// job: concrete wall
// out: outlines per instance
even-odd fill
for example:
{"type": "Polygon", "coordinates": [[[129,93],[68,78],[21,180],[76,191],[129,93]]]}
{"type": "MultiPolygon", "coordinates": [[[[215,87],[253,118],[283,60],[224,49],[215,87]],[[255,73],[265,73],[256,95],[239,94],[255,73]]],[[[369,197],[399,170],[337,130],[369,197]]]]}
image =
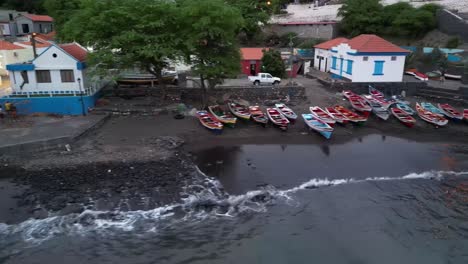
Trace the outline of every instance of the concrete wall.
{"type": "Polygon", "coordinates": [[[324,72],[328,72],[330,71],[331,59],[331,52],[327,50],[321,49],[315,49],[314,66],[316,69],[324,72]],[[320,57],[324,58],[321,60],[318,58],[320,57]]]}
{"type": "Polygon", "coordinates": [[[457,14],[444,9],[437,12],[437,18],[438,26],[439,30],[447,34],[457,35],[466,42],[468,42],[468,22],[457,15],[457,14]]]}
{"type": "MultiPolygon", "coordinates": [[[[334,74],[348,79],[354,82],[401,82],[403,78],[404,67],[406,56],[402,55],[350,55],[353,53],[357,53],[357,51],[350,48],[348,44],[344,43],[332,48],[332,57],[337,57],[336,68],[330,68],[330,72],[334,74]],[[374,75],[375,61],[384,61],[383,66],[383,75],[374,75]],[[347,71],[349,61],[352,61],[352,71],[350,75],[347,71]],[[366,62],[363,57],[368,57],[366,62]],[[395,60],[391,59],[395,56],[395,60]]],[[[333,67],[333,59],[329,62],[333,67]]]]}
{"type": "Polygon", "coordinates": [[[334,38],[336,34],[336,24],[322,24],[300,25],[286,25],[272,24],[267,27],[266,32],[273,32],[279,35],[282,35],[290,32],[294,32],[302,38],[311,38],[328,40],[334,38]]]}

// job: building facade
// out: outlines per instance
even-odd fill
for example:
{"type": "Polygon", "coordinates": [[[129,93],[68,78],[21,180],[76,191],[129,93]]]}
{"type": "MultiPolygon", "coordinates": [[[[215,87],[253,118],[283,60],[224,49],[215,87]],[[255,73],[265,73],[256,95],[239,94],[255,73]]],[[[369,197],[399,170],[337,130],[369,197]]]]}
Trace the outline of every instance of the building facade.
{"type": "Polygon", "coordinates": [[[331,48],[348,40],[349,39],[343,38],[337,38],[319,44],[314,46],[315,51],[314,56],[314,68],[320,71],[327,72],[331,71],[330,70],[331,59],[332,57],[331,48]]]}
{"type": "Polygon", "coordinates": [[[27,48],[23,46],[0,40],[0,75],[3,76],[8,75],[8,71],[6,69],[6,65],[11,64],[26,62],[33,59],[33,53],[32,48],[27,48]]]}
{"type": "Polygon", "coordinates": [[[261,70],[261,60],[263,56],[263,50],[268,50],[268,48],[241,48],[241,57],[242,55],[241,64],[241,70],[242,74],[245,74],[249,76],[257,75],[261,70]]]}
{"type": "Polygon", "coordinates": [[[53,20],[50,16],[42,15],[25,14],[21,14],[15,18],[16,30],[16,35],[25,35],[35,33],[47,34],[53,31],[53,20]]]}
{"type": "Polygon", "coordinates": [[[94,106],[97,92],[105,85],[105,80],[98,78],[91,79],[87,73],[86,62],[87,52],[85,48],[75,43],[57,45],[53,44],[32,61],[25,63],[11,64],[7,65],[7,69],[10,73],[10,78],[12,94],[1,99],[0,101],[12,101],[15,103],[21,102],[18,108],[19,113],[35,113],[40,112],[62,114],[75,115],[87,112],[89,108],[94,106]]]}
{"type": "Polygon", "coordinates": [[[375,35],[360,35],[352,39],[340,43],[329,50],[331,55],[330,68],[330,72],[334,78],[350,80],[352,82],[401,82],[403,78],[404,68],[406,56],[409,54],[409,51],[401,48],[375,35]]]}

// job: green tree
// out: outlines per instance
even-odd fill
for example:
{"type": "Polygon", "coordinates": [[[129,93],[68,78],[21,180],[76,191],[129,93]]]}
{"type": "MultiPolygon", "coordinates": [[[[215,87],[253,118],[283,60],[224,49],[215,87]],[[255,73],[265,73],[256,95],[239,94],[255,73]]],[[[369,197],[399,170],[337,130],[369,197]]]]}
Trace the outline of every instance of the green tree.
{"type": "Polygon", "coordinates": [[[279,51],[274,50],[270,49],[271,50],[264,50],[263,53],[262,62],[261,60],[262,66],[262,71],[267,72],[273,75],[274,76],[282,78],[286,77],[286,73],[285,66],[284,62],[279,51]]]}
{"type": "Polygon", "coordinates": [[[25,11],[27,12],[40,14],[44,12],[45,11],[43,7],[43,0],[5,0],[2,5],[4,8],[17,10],[18,11],[25,11]]]}
{"type": "Polygon", "coordinates": [[[395,35],[406,36],[406,37],[410,36],[414,37],[423,35],[429,31],[436,27],[436,19],[434,15],[429,11],[419,9],[409,10],[401,11],[401,13],[395,17],[392,24],[395,35]]]}
{"type": "Polygon", "coordinates": [[[446,44],[446,48],[453,49],[457,48],[460,44],[460,40],[459,37],[453,37],[449,39],[446,44]]]}
{"type": "Polygon", "coordinates": [[[64,39],[67,37],[62,35],[62,28],[66,23],[73,15],[73,14],[79,10],[81,0],[44,0],[44,7],[48,14],[54,18],[54,25],[58,35],[57,36],[58,39],[64,39]]]}
{"type": "Polygon", "coordinates": [[[262,31],[261,30],[262,25],[266,24],[269,20],[272,8],[271,1],[269,6],[268,1],[248,0],[227,0],[228,4],[239,9],[242,15],[244,22],[241,28],[246,35],[249,40],[252,40],[256,34],[262,31]]]}
{"type": "Polygon", "coordinates": [[[79,11],[75,12],[70,20],[63,25],[63,36],[92,46],[95,51],[90,56],[91,64],[98,65],[97,69],[126,69],[139,67],[157,77],[165,95],[164,83],[160,72],[168,65],[169,61],[178,58],[181,54],[180,48],[185,37],[180,34],[180,13],[174,2],[168,1],[140,0],[118,0],[106,1],[82,0],[79,11]]]}
{"type": "Polygon", "coordinates": [[[433,49],[430,55],[431,60],[432,64],[437,66],[437,67],[440,71],[445,72],[448,66],[448,61],[447,56],[437,47],[433,49]]]}
{"type": "Polygon", "coordinates": [[[206,104],[206,91],[205,80],[207,80],[211,89],[225,78],[239,73],[240,69],[240,54],[237,36],[237,32],[242,28],[244,21],[240,12],[237,8],[227,5],[221,0],[185,0],[181,1],[182,5],[181,13],[184,19],[181,25],[182,33],[186,46],[186,61],[191,64],[194,72],[200,76],[203,93],[203,104],[206,104]]]}
{"type": "Polygon", "coordinates": [[[350,36],[354,36],[365,33],[380,33],[383,27],[383,23],[382,16],[383,7],[379,0],[347,0],[342,6],[339,10],[338,15],[342,17],[341,25],[341,29],[350,36]]]}

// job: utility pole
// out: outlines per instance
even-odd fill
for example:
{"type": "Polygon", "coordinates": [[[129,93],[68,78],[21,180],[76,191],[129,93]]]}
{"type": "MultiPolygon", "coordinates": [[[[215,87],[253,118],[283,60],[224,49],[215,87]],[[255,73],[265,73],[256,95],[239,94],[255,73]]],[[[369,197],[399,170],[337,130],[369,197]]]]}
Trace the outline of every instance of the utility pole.
{"type": "Polygon", "coordinates": [[[78,82],[80,95],[80,99],[82,108],[82,115],[85,116],[86,116],[85,105],[84,106],[83,93],[81,83],[81,78],[78,78],[77,80],[78,82]]]}
{"type": "Polygon", "coordinates": [[[36,34],[37,33],[33,32],[31,37],[31,41],[33,50],[34,58],[37,58],[36,43],[35,36],[36,38],[36,34]]]}

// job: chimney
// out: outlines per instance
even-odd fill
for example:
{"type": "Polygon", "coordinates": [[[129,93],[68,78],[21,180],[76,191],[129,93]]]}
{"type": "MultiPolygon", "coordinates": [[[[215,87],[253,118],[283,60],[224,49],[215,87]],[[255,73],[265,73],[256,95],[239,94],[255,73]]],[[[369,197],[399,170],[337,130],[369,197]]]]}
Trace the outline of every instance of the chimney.
{"type": "Polygon", "coordinates": [[[34,58],[37,58],[36,43],[35,36],[36,38],[36,33],[32,33],[31,37],[31,41],[33,50],[34,58]]]}

